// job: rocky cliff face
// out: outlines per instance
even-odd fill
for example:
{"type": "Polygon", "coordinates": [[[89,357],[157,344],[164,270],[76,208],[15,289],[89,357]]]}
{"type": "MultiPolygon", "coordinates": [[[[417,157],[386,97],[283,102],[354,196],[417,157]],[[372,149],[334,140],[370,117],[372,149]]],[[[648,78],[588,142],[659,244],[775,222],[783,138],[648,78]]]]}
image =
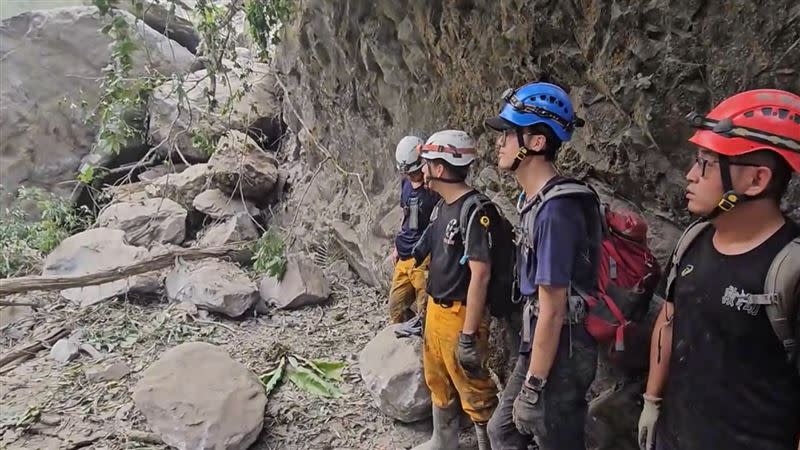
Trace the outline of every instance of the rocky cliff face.
{"type": "MultiPolygon", "coordinates": [[[[626,199],[645,209],[667,241],[674,239],[677,228],[661,231],[664,220],[681,226],[689,220],[683,200],[684,175],[695,153],[686,140],[691,133],[683,117],[693,110],[704,112],[727,95],[749,88],[774,87],[800,92],[800,26],[800,5],[790,0],[712,2],[696,0],[653,0],[632,6],[618,1],[471,0],[428,1],[302,0],[275,59],[286,89],[283,117],[297,137],[293,150],[312,168],[298,185],[308,184],[311,173],[322,160],[326,163],[308,191],[295,188],[294,199],[316,212],[301,215],[307,226],[320,226],[334,216],[355,226],[368,248],[376,224],[395,203],[397,176],[393,167],[393,148],[398,139],[409,132],[428,134],[443,128],[462,128],[479,138],[485,165],[493,165],[489,134],[483,127],[483,119],[498,110],[501,91],[548,74],[570,88],[578,113],[588,121],[559,158],[567,171],[604,182],[613,196],[626,199]],[[360,171],[362,179],[346,173],[360,171]]],[[[800,190],[795,182],[787,207],[800,216],[800,190]]],[[[380,246],[370,246],[378,257],[380,246]]]]}

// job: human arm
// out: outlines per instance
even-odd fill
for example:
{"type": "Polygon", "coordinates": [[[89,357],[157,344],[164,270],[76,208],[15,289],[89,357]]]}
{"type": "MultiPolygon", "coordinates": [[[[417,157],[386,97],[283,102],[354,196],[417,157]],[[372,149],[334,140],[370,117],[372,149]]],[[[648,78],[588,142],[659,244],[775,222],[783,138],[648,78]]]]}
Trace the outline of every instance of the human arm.
{"type": "Polygon", "coordinates": [[[531,356],[528,374],[546,380],[553,365],[559,344],[561,331],[567,311],[567,288],[554,286],[540,285],[538,289],[539,301],[539,311],[532,344],[531,356]]]}
{"type": "Polygon", "coordinates": [[[653,450],[655,443],[655,428],[659,417],[663,391],[668,375],[672,344],[672,325],[673,303],[665,302],[655,322],[652,334],[650,356],[650,366],[646,388],[643,398],[644,402],[638,425],[638,438],[640,449],[645,450],[653,450]]]}
{"type": "Polygon", "coordinates": [[[467,295],[466,316],[462,332],[469,335],[476,333],[478,331],[484,312],[486,303],[487,291],[491,275],[490,270],[490,263],[479,261],[469,260],[469,266],[471,274],[467,295]]]}

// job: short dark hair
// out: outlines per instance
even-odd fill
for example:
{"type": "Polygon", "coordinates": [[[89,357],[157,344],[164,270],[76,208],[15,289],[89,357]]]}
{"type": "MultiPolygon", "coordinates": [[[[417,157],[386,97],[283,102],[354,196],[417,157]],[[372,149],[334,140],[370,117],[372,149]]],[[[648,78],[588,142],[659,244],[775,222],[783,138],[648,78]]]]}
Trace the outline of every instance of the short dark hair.
{"type": "Polygon", "coordinates": [[[555,161],[558,151],[562,145],[562,141],[556,136],[554,132],[549,126],[542,124],[536,124],[526,128],[528,133],[534,135],[541,135],[545,137],[545,143],[544,147],[541,151],[544,155],[546,161],[555,161]]]}
{"type": "Polygon", "coordinates": [[[742,155],[730,157],[732,162],[738,162],[762,165],[771,169],[772,176],[762,195],[772,199],[780,203],[782,197],[786,194],[792,175],[792,170],[784,158],[778,154],[770,150],[760,150],[742,155]]]}
{"type": "Polygon", "coordinates": [[[430,162],[442,164],[449,179],[453,179],[457,181],[465,181],[469,173],[469,165],[463,166],[456,166],[449,163],[443,159],[435,159],[430,162]]]}

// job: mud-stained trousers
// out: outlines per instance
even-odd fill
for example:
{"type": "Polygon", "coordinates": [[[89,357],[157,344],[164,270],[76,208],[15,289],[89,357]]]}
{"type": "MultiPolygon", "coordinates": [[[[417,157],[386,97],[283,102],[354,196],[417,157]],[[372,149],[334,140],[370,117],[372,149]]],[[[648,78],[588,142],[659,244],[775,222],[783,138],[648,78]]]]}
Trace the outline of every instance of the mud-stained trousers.
{"type": "MultiPolygon", "coordinates": [[[[476,423],[487,423],[497,405],[497,387],[487,373],[485,378],[473,379],[468,377],[456,359],[456,350],[466,315],[466,305],[456,301],[449,307],[439,306],[429,298],[425,317],[423,359],[425,380],[431,392],[432,402],[435,407],[443,409],[448,407],[459,397],[463,411],[476,423]]],[[[484,358],[488,352],[489,317],[486,311],[478,333],[478,347],[484,358]]]]}
{"type": "MultiPolygon", "coordinates": [[[[586,392],[594,380],[597,364],[597,344],[581,324],[565,325],[562,329],[557,354],[543,393],[545,404],[545,423],[548,435],[536,438],[540,450],[585,450],[585,436],[584,429],[588,406],[586,399],[586,392]],[[573,349],[570,357],[570,342],[573,349]]],[[[513,374],[509,378],[498,407],[488,424],[488,432],[493,450],[526,450],[535,437],[522,434],[517,430],[512,417],[513,403],[523,384],[530,364],[530,353],[519,355],[513,374]]],[[[531,330],[535,330],[536,321],[534,317],[531,330]]]]}
{"type": "Polygon", "coordinates": [[[425,260],[421,265],[415,268],[415,259],[412,257],[398,261],[395,266],[389,297],[389,316],[391,324],[402,323],[413,317],[412,305],[415,305],[417,314],[424,317],[427,298],[426,287],[429,259],[425,260]]]}

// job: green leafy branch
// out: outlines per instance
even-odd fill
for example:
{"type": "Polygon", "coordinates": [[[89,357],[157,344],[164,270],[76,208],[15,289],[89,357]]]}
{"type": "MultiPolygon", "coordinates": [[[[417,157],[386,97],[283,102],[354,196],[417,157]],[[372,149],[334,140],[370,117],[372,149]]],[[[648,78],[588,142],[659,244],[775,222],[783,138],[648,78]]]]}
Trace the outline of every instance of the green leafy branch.
{"type": "Polygon", "coordinates": [[[296,386],[305,391],[322,397],[333,398],[339,398],[342,393],[334,382],[344,382],[342,375],[346,363],[323,360],[310,360],[299,355],[285,354],[280,356],[275,368],[261,375],[259,379],[264,387],[268,397],[281,381],[287,378],[296,386]]]}
{"type": "Polygon", "coordinates": [[[285,243],[273,228],[269,228],[254,244],[252,260],[253,264],[252,269],[257,274],[267,274],[281,281],[286,271],[285,243]]]}

